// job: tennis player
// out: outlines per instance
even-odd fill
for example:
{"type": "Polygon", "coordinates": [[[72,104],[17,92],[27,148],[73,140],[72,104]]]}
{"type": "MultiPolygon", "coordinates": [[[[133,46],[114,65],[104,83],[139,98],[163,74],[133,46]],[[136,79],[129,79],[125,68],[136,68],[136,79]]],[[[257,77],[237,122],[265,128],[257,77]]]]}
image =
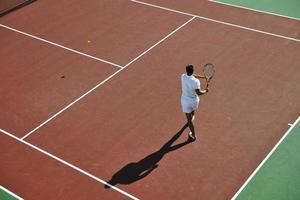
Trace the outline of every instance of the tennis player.
{"type": "Polygon", "coordinates": [[[205,76],[199,75],[194,74],[194,69],[193,65],[187,65],[186,68],[186,73],[181,75],[182,90],[182,94],[181,99],[182,110],[186,115],[188,123],[190,130],[188,136],[190,140],[196,140],[195,130],[193,122],[194,118],[195,111],[198,107],[200,101],[199,96],[204,94],[208,92],[208,88],[204,89],[206,90],[201,90],[200,85],[200,78],[205,78],[205,76]]]}

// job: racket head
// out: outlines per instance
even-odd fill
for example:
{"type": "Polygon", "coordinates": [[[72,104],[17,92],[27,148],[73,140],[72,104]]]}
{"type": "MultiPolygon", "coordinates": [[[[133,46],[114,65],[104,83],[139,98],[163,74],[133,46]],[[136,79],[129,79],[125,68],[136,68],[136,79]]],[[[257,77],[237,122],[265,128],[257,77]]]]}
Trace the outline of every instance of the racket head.
{"type": "Polygon", "coordinates": [[[209,80],[214,76],[215,71],[214,67],[215,68],[213,64],[209,63],[208,63],[204,65],[203,72],[206,79],[209,80]]]}

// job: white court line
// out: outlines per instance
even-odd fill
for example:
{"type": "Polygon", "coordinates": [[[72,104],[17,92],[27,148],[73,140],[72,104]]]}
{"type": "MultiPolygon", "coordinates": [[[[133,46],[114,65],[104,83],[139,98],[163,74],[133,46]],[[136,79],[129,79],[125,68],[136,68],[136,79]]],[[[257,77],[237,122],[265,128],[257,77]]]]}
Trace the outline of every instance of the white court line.
{"type": "Polygon", "coordinates": [[[198,18],[201,19],[214,22],[238,28],[246,30],[260,33],[276,37],[281,38],[298,42],[300,42],[300,39],[298,39],[281,35],[269,32],[263,31],[260,30],[247,27],[234,24],[225,22],[218,20],[197,15],[192,14],[190,13],[179,11],[177,10],[164,7],[153,4],[143,2],[136,0],[131,0],[129,1],[133,2],[157,8],[181,14],[189,16],[193,16],[198,18]]]}
{"type": "Polygon", "coordinates": [[[81,96],[69,104],[61,110],[56,113],[51,117],[39,125],[24,136],[20,139],[23,140],[37,130],[56,117],[63,112],[69,108],[77,102],[86,96],[100,86],[109,80],[125,68],[122,68],[120,69],[108,77],[104,80],[99,83],[91,89],[81,96]]]}
{"type": "Polygon", "coordinates": [[[98,58],[94,56],[89,55],[85,53],[72,49],[61,45],[50,41],[33,35],[10,27],[2,24],[0,24],[0,27],[5,28],[10,30],[27,36],[43,42],[53,45],[72,52],[95,60],[100,61],[104,63],[112,65],[119,68],[122,68],[122,66],[105,60],[100,58],[98,58]]]}
{"type": "Polygon", "coordinates": [[[4,191],[14,197],[19,200],[25,200],[14,193],[12,192],[0,185],[0,189],[4,191]]]}
{"type": "Polygon", "coordinates": [[[194,16],[182,25],[169,34],[161,40],[151,47],[138,56],[134,59],[124,66],[125,67],[129,66],[131,64],[141,57],[149,51],[158,45],[166,39],[172,35],[180,29],[189,23],[197,17],[194,16]]]}
{"type": "Polygon", "coordinates": [[[134,200],[138,200],[138,198],[110,184],[105,181],[78,167],[56,156],[34,145],[17,137],[16,136],[1,129],[0,128],[0,132],[1,132],[10,137],[32,148],[38,151],[43,154],[44,154],[61,163],[89,177],[98,182],[108,186],[113,189],[134,200]]]}
{"type": "Polygon", "coordinates": [[[256,174],[269,158],[278,147],[288,135],[297,124],[298,123],[300,122],[300,115],[298,118],[293,124],[287,131],[283,136],[277,143],[269,153],[259,165],[250,176],[237,192],[232,198],[231,200],[235,200],[238,196],[251,180],[256,174]]]}
{"type": "Polygon", "coordinates": [[[23,140],[29,136],[37,130],[56,117],[77,102],[99,87],[100,86],[112,78],[138,59],[145,54],[158,45],[168,38],[176,32],[185,26],[192,21],[196,17],[193,17],[177,28],[162,39],[135,58],[123,67],[98,84],[83,95],[78,98],[61,110],[48,119],[38,126],[21,138],[23,140]]]}
{"type": "Polygon", "coordinates": [[[214,3],[221,4],[229,6],[243,9],[257,12],[267,14],[276,16],[290,19],[294,20],[298,20],[299,21],[300,19],[298,18],[288,16],[274,13],[266,11],[259,10],[255,9],[242,6],[232,4],[228,3],[226,3],[218,1],[212,0],[207,0],[210,2],[214,3]]]}

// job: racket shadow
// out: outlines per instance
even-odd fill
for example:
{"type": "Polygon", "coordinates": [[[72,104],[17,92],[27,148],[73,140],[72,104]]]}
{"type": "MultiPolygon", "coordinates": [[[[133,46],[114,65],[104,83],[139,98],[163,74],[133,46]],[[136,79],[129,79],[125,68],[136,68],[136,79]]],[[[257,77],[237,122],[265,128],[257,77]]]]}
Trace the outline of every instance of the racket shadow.
{"type": "Polygon", "coordinates": [[[179,131],[157,151],[149,155],[137,162],[133,162],[129,163],[123,167],[112,176],[111,180],[110,180],[105,184],[104,188],[108,189],[115,185],[120,184],[130,184],[144,178],[151,173],[154,169],[158,167],[158,163],[166,154],[170,152],[178,149],[192,142],[192,141],[188,140],[179,144],[172,146],[173,143],[180,137],[183,132],[188,126],[188,124],[185,124],[179,131]]]}

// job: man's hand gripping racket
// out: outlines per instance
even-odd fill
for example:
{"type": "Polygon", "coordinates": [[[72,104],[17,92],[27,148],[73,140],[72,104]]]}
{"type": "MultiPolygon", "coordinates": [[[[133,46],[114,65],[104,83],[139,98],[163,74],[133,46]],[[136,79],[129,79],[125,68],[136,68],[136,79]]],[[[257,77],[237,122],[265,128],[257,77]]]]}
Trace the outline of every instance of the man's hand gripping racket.
{"type": "Polygon", "coordinates": [[[206,89],[208,90],[210,80],[213,78],[215,72],[214,65],[210,63],[207,64],[206,63],[203,69],[203,71],[206,81],[206,89]]]}

